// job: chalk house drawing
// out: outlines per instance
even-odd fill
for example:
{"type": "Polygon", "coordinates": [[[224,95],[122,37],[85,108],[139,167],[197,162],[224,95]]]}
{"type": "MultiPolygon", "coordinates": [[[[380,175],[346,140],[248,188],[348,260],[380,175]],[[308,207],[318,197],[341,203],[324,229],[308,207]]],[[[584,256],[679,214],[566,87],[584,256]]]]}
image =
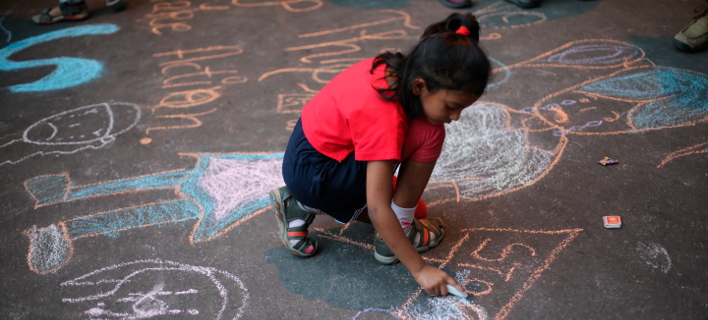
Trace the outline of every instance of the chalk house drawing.
{"type": "Polygon", "coordinates": [[[268,208],[269,202],[267,195],[270,190],[284,185],[281,174],[282,153],[270,154],[186,154],[195,158],[197,162],[194,169],[172,171],[89,185],[74,185],[67,173],[39,176],[25,181],[25,188],[35,201],[35,208],[113,194],[137,192],[154,189],[173,189],[179,199],[145,204],[139,206],[115,208],[109,211],[80,214],[75,218],[59,222],[43,228],[32,227],[24,232],[31,240],[27,260],[31,270],[41,274],[52,272],[64,266],[70,259],[74,249],[73,243],[82,238],[100,235],[116,235],[123,230],[175,222],[197,220],[189,241],[193,243],[211,240],[268,208]]]}
{"type": "Polygon", "coordinates": [[[0,50],[0,70],[9,71],[45,66],[56,66],[55,70],[48,75],[32,83],[19,84],[8,87],[12,92],[34,92],[63,89],[79,85],[100,77],[100,73],[103,68],[103,63],[94,60],[79,58],[64,57],[23,61],[12,61],[7,59],[12,55],[34,45],[68,37],[75,37],[91,35],[112,34],[119,30],[118,26],[111,24],[95,24],[68,28],[25,39],[11,44],[0,50]]]}
{"type": "Polygon", "coordinates": [[[78,305],[86,308],[83,313],[91,320],[106,319],[120,319],[127,320],[155,318],[186,319],[236,320],[242,317],[250,299],[248,290],[239,278],[227,272],[213,268],[196,266],[166,260],[152,259],[122,263],[97,270],[60,284],[64,298],[63,303],[78,305]],[[198,299],[194,297],[210,297],[207,299],[198,299]]]}
{"type": "Polygon", "coordinates": [[[381,266],[373,258],[373,227],[359,223],[352,223],[339,228],[327,229],[315,228],[317,237],[329,240],[322,254],[306,260],[292,260],[280,247],[266,252],[266,261],[276,266],[282,283],[288,291],[310,299],[323,301],[335,308],[361,310],[354,318],[364,313],[387,313],[401,319],[505,319],[515,306],[562,252],[580,233],[583,229],[551,230],[530,230],[506,228],[476,228],[462,229],[457,237],[448,240],[439,247],[423,254],[424,260],[451,274],[471,295],[467,300],[454,296],[430,297],[417,285],[403,266],[381,266]],[[366,292],[380,292],[376,295],[351,295],[350,288],[366,292]],[[372,278],[385,279],[375,282],[363,280],[372,278]],[[316,274],[315,280],[302,274],[316,274]]]}
{"type": "Polygon", "coordinates": [[[16,139],[1,145],[0,166],[18,163],[35,156],[40,156],[56,154],[71,154],[88,149],[99,149],[114,141],[117,136],[130,130],[137,124],[141,117],[141,108],[135,104],[124,102],[110,102],[85,106],[56,114],[41,120],[33,124],[24,131],[21,139],[16,139]],[[13,148],[21,148],[25,151],[29,145],[30,150],[24,153],[19,150],[6,150],[13,148]]]}

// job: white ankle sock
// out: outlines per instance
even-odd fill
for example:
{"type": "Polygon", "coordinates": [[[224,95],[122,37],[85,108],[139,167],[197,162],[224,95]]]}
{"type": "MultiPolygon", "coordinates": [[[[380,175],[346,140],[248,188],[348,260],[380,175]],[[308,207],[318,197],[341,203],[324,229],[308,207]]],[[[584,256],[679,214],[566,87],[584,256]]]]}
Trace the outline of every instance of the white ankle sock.
{"type": "Polygon", "coordinates": [[[401,225],[405,232],[409,230],[414,218],[415,211],[418,205],[412,208],[402,208],[395,204],[393,200],[391,202],[391,207],[393,211],[396,215],[401,225]]]}
{"type": "MultiPolygon", "coordinates": [[[[391,207],[394,212],[398,218],[401,225],[404,230],[404,232],[408,232],[410,228],[414,218],[415,212],[417,205],[412,208],[402,208],[396,205],[392,199],[391,207]]],[[[421,239],[420,240],[422,230],[416,234],[415,242],[412,243],[414,247],[418,247],[420,243],[421,239]]],[[[429,243],[435,241],[436,237],[434,233],[430,232],[429,238],[430,236],[429,243]]]]}

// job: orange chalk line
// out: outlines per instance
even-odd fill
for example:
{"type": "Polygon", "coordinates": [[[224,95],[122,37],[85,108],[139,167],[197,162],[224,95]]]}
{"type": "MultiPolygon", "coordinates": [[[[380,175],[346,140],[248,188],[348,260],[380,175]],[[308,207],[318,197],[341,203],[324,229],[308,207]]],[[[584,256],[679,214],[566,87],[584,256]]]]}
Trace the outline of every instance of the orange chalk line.
{"type": "Polygon", "coordinates": [[[400,20],[404,20],[404,26],[414,29],[420,29],[420,27],[411,25],[410,23],[411,21],[410,15],[404,12],[395,10],[386,9],[380,10],[380,12],[390,12],[395,13],[401,15],[401,17],[393,18],[366,23],[361,24],[352,26],[329,30],[311,33],[297,35],[300,38],[312,37],[340,32],[373,26],[387,23],[400,20]]]}
{"type": "Polygon", "coordinates": [[[471,256],[477,259],[490,262],[499,261],[506,259],[511,251],[513,246],[519,246],[523,247],[527,249],[531,252],[531,256],[536,256],[536,250],[528,245],[521,243],[516,243],[506,246],[503,250],[500,258],[496,259],[485,258],[479,255],[479,251],[483,250],[486,246],[491,240],[490,238],[486,238],[480,245],[476,250],[471,253],[471,256]]]}
{"type": "MultiPolygon", "coordinates": [[[[163,81],[163,89],[177,87],[196,85],[204,84],[207,85],[212,83],[212,81],[200,81],[190,82],[171,84],[169,83],[173,80],[195,76],[202,75],[206,75],[209,79],[213,75],[234,73],[232,74],[238,73],[238,70],[233,70],[211,71],[208,66],[201,72],[190,73],[171,77],[170,77],[163,81]]],[[[226,77],[220,81],[222,84],[243,83],[247,82],[247,77],[235,76],[230,77],[226,77]],[[231,79],[236,79],[236,82],[230,82],[231,79]]]]}
{"type": "Polygon", "coordinates": [[[374,245],[357,242],[345,237],[331,233],[329,231],[319,228],[313,228],[317,231],[322,232],[321,236],[334,240],[340,241],[346,243],[362,247],[363,248],[371,250],[375,250],[375,246],[374,245]]]}
{"type": "Polygon", "coordinates": [[[320,8],[323,4],[323,2],[319,0],[297,0],[275,1],[267,1],[259,3],[243,4],[238,2],[240,0],[232,0],[232,5],[239,7],[254,7],[271,6],[280,5],[287,10],[293,12],[300,12],[311,11],[320,8]],[[289,4],[294,3],[299,3],[302,2],[307,2],[314,3],[314,6],[301,9],[294,8],[289,4]]]}
{"type": "MultiPolygon", "coordinates": [[[[460,247],[463,243],[469,239],[469,234],[465,234],[451,249],[444,261],[439,266],[440,269],[444,268],[447,263],[453,258],[455,253],[460,247]]],[[[418,288],[418,290],[401,306],[402,310],[398,312],[402,315],[402,311],[408,309],[414,300],[423,292],[423,288],[418,288]]]]}
{"type": "Polygon", "coordinates": [[[494,319],[497,320],[504,320],[514,306],[532,286],[545,270],[549,268],[551,263],[555,260],[558,254],[583,230],[581,229],[571,229],[569,230],[565,230],[552,232],[524,231],[531,233],[537,233],[556,234],[565,231],[569,232],[569,236],[565,239],[552,251],[547,259],[543,262],[541,267],[534,271],[534,272],[526,281],[522,286],[522,289],[516,292],[516,293],[505,306],[504,305],[494,319]]]}
{"type": "Polygon", "coordinates": [[[155,118],[182,118],[192,120],[193,124],[186,125],[166,126],[153,127],[146,129],[146,134],[149,134],[150,131],[157,130],[169,130],[174,129],[195,128],[200,126],[204,123],[196,117],[212,113],[218,109],[214,108],[205,112],[193,114],[164,115],[159,116],[155,116],[155,118]]]}
{"type": "Polygon", "coordinates": [[[693,154],[697,154],[708,153],[708,149],[698,150],[708,146],[708,142],[705,142],[686,148],[673,152],[662,161],[657,167],[658,168],[662,167],[669,162],[677,158],[693,154]]]}
{"type": "Polygon", "coordinates": [[[210,47],[188,50],[180,50],[168,52],[153,54],[153,57],[161,57],[165,56],[176,55],[181,60],[178,60],[160,63],[159,66],[176,64],[180,64],[188,62],[198,61],[221,58],[240,54],[245,51],[238,46],[208,46],[210,47]],[[218,50],[226,50],[228,49],[234,49],[235,51],[210,56],[190,58],[191,59],[184,59],[184,54],[189,53],[208,52],[218,50]]]}
{"type": "Polygon", "coordinates": [[[351,42],[363,40],[393,40],[406,38],[407,34],[404,30],[395,30],[382,32],[370,35],[366,34],[366,30],[362,30],[359,37],[322,43],[297,47],[293,47],[285,48],[284,51],[292,51],[305,50],[325,47],[330,46],[348,47],[348,50],[335,51],[331,52],[308,55],[301,58],[300,61],[307,63],[312,63],[311,58],[339,55],[361,51],[361,47],[351,42]]]}

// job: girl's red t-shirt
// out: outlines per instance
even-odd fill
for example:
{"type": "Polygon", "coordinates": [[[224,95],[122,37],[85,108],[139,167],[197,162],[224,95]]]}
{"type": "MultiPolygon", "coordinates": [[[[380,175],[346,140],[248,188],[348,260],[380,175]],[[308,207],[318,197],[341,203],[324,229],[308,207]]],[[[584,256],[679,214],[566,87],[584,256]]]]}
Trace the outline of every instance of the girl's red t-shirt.
{"type": "Polygon", "coordinates": [[[359,161],[393,160],[400,161],[402,148],[408,126],[408,119],[399,103],[383,100],[376,89],[389,87],[384,78],[385,64],[380,65],[370,74],[373,59],[367,59],[353,65],[336,76],[310,101],[303,107],[301,116],[304,134],[315,149],[327,156],[338,161],[344,160],[351,152],[355,151],[355,159],[359,161]]]}
{"type": "Polygon", "coordinates": [[[355,160],[362,161],[393,160],[398,162],[409,157],[415,162],[428,162],[437,159],[440,154],[445,135],[444,125],[431,125],[422,116],[410,122],[414,129],[408,132],[409,122],[400,103],[383,100],[376,89],[389,87],[384,78],[385,72],[385,64],[381,64],[371,73],[371,67],[374,59],[367,59],[356,64],[338,74],[310,101],[304,106],[301,115],[304,134],[312,146],[321,153],[338,161],[344,160],[351,152],[355,152],[355,160]]]}

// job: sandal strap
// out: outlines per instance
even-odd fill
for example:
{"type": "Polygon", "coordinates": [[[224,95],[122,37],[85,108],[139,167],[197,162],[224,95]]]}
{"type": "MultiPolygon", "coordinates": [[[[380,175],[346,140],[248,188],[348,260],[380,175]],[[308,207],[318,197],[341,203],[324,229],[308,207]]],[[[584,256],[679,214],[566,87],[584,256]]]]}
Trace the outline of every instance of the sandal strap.
{"type": "Polygon", "coordinates": [[[420,234],[420,238],[419,240],[418,247],[424,247],[429,245],[430,239],[430,233],[432,233],[439,238],[442,233],[441,228],[438,226],[442,223],[438,220],[433,222],[431,218],[425,219],[414,219],[410,229],[407,236],[412,244],[415,240],[416,235],[420,234]]]}
{"type": "Polygon", "coordinates": [[[314,220],[316,218],[316,214],[313,213],[302,208],[300,203],[293,197],[288,188],[284,188],[280,190],[283,202],[286,202],[289,198],[290,200],[289,206],[284,210],[285,219],[288,223],[293,220],[300,219],[305,221],[305,228],[311,224],[314,220]]]}
{"type": "Polygon", "coordinates": [[[76,14],[80,13],[88,9],[86,4],[84,0],[80,2],[76,3],[69,3],[71,2],[63,3],[59,2],[59,7],[61,11],[63,16],[72,16],[76,14]]]}
{"type": "Polygon", "coordinates": [[[308,228],[306,227],[290,227],[286,229],[288,239],[295,240],[299,240],[306,239],[308,236],[308,228]]]}

